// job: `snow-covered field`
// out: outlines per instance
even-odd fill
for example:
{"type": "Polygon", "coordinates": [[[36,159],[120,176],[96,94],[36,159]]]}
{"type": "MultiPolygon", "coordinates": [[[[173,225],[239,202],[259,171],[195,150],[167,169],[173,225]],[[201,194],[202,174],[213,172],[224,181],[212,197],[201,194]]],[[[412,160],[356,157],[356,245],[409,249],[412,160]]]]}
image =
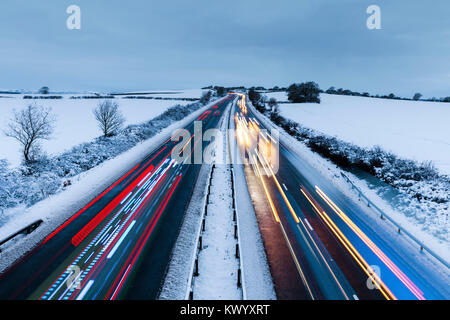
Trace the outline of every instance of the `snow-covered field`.
{"type": "MultiPolygon", "coordinates": [[[[450,103],[444,103],[407,101],[321,94],[321,104],[279,104],[283,116],[308,127],[362,147],[372,147],[377,145],[403,158],[420,161],[432,161],[441,173],[450,175],[450,103]]],[[[287,96],[285,92],[278,92],[274,93],[266,93],[267,98],[274,97],[279,101],[287,101],[287,96]]]]}
{"type": "MultiPolygon", "coordinates": [[[[5,136],[1,130],[5,129],[13,113],[13,109],[19,110],[31,103],[52,108],[52,112],[56,115],[55,131],[51,140],[42,142],[43,150],[49,154],[54,155],[69,149],[74,146],[91,140],[101,135],[94,117],[92,111],[96,107],[100,100],[96,99],[69,99],[70,95],[64,95],[64,99],[39,99],[35,100],[23,99],[21,95],[11,95],[7,98],[0,98],[0,159],[7,159],[12,166],[16,166],[20,164],[21,160],[20,145],[13,139],[5,136]]],[[[185,105],[192,102],[186,101],[156,100],[128,99],[122,99],[118,98],[114,100],[119,103],[120,108],[126,120],[125,125],[132,124],[138,124],[156,117],[175,104],[185,105]]],[[[179,93],[180,97],[190,97],[194,96],[194,94],[201,95],[201,90],[195,93],[188,90],[185,96],[183,92],[179,93]]],[[[167,96],[165,95],[155,95],[158,96],[167,96]]]]}
{"type": "Polygon", "coordinates": [[[141,91],[134,91],[131,93],[141,94],[147,96],[153,97],[170,98],[200,98],[204,90],[200,89],[190,89],[186,90],[163,90],[141,91]]]}
{"type": "Polygon", "coordinates": [[[0,240],[5,238],[16,231],[39,219],[44,221],[38,230],[27,236],[25,241],[14,241],[8,244],[0,254],[0,272],[6,268],[18,258],[30,250],[46,236],[89,202],[92,198],[100,193],[130,170],[164,141],[178,128],[186,126],[208,108],[215,104],[215,100],[209,104],[193,112],[188,116],[181,120],[173,123],[151,138],[140,143],[127,151],[72,179],[74,183],[63,192],[52,195],[28,208],[17,208],[14,219],[10,219],[0,226],[0,240]]]}

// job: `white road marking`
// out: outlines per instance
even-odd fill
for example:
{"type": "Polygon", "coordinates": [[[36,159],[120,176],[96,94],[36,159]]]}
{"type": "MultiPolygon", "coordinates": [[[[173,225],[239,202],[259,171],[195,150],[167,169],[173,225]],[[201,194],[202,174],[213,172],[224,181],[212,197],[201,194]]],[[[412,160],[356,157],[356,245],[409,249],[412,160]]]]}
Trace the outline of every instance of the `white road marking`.
{"type": "Polygon", "coordinates": [[[134,220],[133,220],[126,230],[115,245],[111,251],[107,256],[107,259],[110,259],[114,254],[117,250],[120,245],[123,241],[128,233],[129,233],[131,229],[134,225],[136,221],[134,220]]]}
{"type": "Polygon", "coordinates": [[[94,280],[90,280],[83,289],[80,294],[76,299],[77,300],[82,300],[86,294],[93,284],[94,282],[94,280]]]}
{"type": "Polygon", "coordinates": [[[132,192],[130,191],[127,195],[120,203],[120,205],[121,205],[126,202],[129,197],[130,196],[132,192]]]}
{"type": "Polygon", "coordinates": [[[89,256],[85,261],[84,263],[87,263],[88,261],[92,256],[95,252],[92,252],[89,256]]]}
{"type": "Polygon", "coordinates": [[[313,228],[312,227],[306,218],[304,219],[310,230],[313,231],[313,228]]]}

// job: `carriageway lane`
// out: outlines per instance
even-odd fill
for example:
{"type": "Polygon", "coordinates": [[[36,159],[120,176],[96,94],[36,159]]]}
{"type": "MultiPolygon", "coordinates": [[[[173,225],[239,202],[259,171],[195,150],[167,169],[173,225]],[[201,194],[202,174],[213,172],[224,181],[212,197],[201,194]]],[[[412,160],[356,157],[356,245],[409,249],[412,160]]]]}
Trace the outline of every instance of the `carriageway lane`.
{"type": "MultiPolygon", "coordinates": [[[[411,263],[395,249],[395,243],[390,243],[378,235],[373,228],[361,218],[359,205],[346,197],[332,185],[315,169],[290,150],[290,146],[279,143],[279,168],[276,173],[272,172],[267,158],[258,146],[257,152],[247,152],[245,156],[255,158],[252,165],[254,175],[265,188],[266,200],[272,209],[274,223],[279,224],[284,238],[291,251],[291,257],[297,265],[298,273],[310,298],[319,299],[441,299],[447,295],[439,284],[428,281],[422,272],[412,267],[411,263]]],[[[261,141],[269,142],[273,147],[276,143],[269,134],[261,133],[260,129],[266,129],[263,124],[259,123],[256,116],[241,102],[237,120],[239,125],[244,128],[244,142],[246,136],[258,135],[261,141]]]]}
{"type": "MultiPolygon", "coordinates": [[[[134,168],[51,234],[39,245],[0,276],[0,299],[59,299],[63,300],[78,299],[155,299],[163,279],[173,245],[196,179],[200,168],[198,164],[178,163],[172,159],[173,153],[186,154],[190,155],[207,146],[199,137],[193,135],[194,129],[194,122],[176,133],[185,135],[177,141],[168,140],[134,168]]],[[[201,114],[196,121],[202,121],[203,130],[217,127],[224,111],[232,99],[228,96],[201,114]]]]}

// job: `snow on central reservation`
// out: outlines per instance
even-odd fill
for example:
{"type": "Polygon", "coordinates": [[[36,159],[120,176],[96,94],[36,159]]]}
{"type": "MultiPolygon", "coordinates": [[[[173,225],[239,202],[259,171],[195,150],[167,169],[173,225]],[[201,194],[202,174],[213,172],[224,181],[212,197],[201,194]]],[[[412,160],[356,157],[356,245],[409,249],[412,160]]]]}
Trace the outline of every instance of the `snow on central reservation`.
{"type": "MultiPolygon", "coordinates": [[[[4,135],[1,130],[6,128],[9,120],[13,115],[13,109],[19,110],[31,103],[52,108],[52,112],[56,115],[56,119],[55,130],[51,140],[46,141],[42,141],[43,150],[50,155],[58,154],[76,145],[92,140],[101,135],[92,111],[101,100],[97,99],[69,99],[67,95],[62,99],[38,99],[34,100],[24,99],[20,96],[8,98],[0,98],[0,159],[7,159],[12,166],[16,166],[20,164],[21,160],[20,145],[17,141],[4,135]]],[[[169,108],[177,104],[184,105],[191,103],[190,101],[170,100],[128,99],[115,98],[114,101],[118,102],[120,109],[126,120],[125,126],[129,124],[138,124],[152,119],[159,115],[169,108]]],[[[193,92],[189,92],[188,96],[197,98],[201,95],[201,91],[197,91],[193,92]]],[[[167,95],[154,95],[165,97],[167,95]]],[[[179,95],[183,95],[182,91],[179,95]]]]}
{"type": "MultiPolygon", "coordinates": [[[[321,104],[306,103],[302,104],[279,104],[282,115],[303,125],[329,135],[337,137],[344,141],[353,143],[362,147],[372,147],[378,145],[384,149],[404,158],[419,161],[432,161],[441,173],[450,175],[450,103],[394,100],[321,94],[321,104]]],[[[266,93],[268,98],[274,97],[279,101],[287,101],[286,92],[266,93]]]]}

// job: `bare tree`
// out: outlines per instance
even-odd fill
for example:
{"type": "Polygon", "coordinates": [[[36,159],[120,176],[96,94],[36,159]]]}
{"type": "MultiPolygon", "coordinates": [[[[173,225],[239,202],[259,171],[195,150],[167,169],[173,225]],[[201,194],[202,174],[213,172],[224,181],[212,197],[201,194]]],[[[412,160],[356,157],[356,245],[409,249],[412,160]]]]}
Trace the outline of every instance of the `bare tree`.
{"type": "Polygon", "coordinates": [[[105,137],[109,137],[115,135],[122,127],[125,121],[125,119],[121,113],[119,109],[119,105],[115,102],[110,100],[105,100],[100,102],[97,107],[93,111],[94,115],[102,132],[105,137]]]}
{"type": "Polygon", "coordinates": [[[7,129],[4,133],[7,136],[15,139],[20,142],[23,147],[23,154],[25,162],[26,163],[34,162],[39,149],[39,140],[49,140],[54,129],[55,118],[50,108],[46,108],[33,104],[31,104],[19,111],[14,110],[14,115],[11,119],[7,129]]]}

